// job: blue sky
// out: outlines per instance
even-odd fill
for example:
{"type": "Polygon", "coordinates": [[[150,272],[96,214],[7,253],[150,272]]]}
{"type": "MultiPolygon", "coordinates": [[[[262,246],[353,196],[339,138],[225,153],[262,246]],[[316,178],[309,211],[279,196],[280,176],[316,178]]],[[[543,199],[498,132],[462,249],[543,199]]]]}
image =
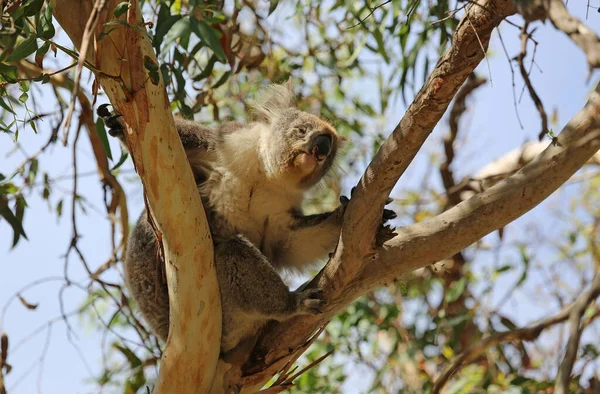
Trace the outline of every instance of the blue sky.
{"type": "MultiPolygon", "coordinates": [[[[10,394],[42,393],[95,393],[94,387],[84,383],[101,371],[100,334],[93,325],[76,317],[70,319],[74,332],[71,336],[62,320],[30,338],[30,334],[50,320],[61,316],[57,292],[63,283],[62,279],[43,284],[21,293],[28,302],[40,304],[34,312],[26,309],[15,299],[4,316],[0,316],[0,328],[8,333],[11,343],[9,362],[15,369],[5,378],[10,394]],[[15,348],[18,342],[25,339],[23,345],[15,348]]],[[[455,171],[458,177],[473,173],[487,163],[528,140],[535,140],[541,126],[539,118],[527,94],[520,102],[519,111],[524,128],[520,128],[515,112],[509,65],[495,33],[489,56],[478,68],[478,73],[493,81],[478,90],[469,107],[477,110],[468,115],[470,121],[464,123],[463,129],[468,135],[457,157],[455,171]]],[[[62,196],[64,203],[63,216],[59,221],[37,191],[26,197],[30,207],[25,218],[25,228],[30,241],[21,241],[17,248],[10,250],[7,242],[0,246],[0,264],[4,265],[0,278],[0,307],[21,288],[34,280],[51,277],[63,278],[64,254],[71,238],[70,205],[69,197],[71,182],[67,180],[57,184],[51,199],[53,208],[62,196]]],[[[532,80],[548,112],[558,109],[558,124],[551,126],[558,131],[583,105],[587,94],[597,79],[589,79],[585,57],[567,37],[547,23],[538,28],[535,36],[540,44],[537,49],[536,62],[544,73],[534,68],[532,80]]],[[[87,216],[80,214],[78,220],[79,231],[83,236],[79,243],[93,268],[103,264],[110,254],[109,225],[104,213],[100,183],[96,175],[80,177],[79,190],[90,199],[87,216]]],[[[57,144],[42,158],[41,167],[56,176],[71,174],[71,148],[57,144]]],[[[7,173],[25,159],[21,152],[12,152],[14,145],[9,135],[0,135],[0,172],[7,173]]],[[[509,227],[517,237],[526,223],[543,220],[557,234],[561,229],[546,216],[551,202],[541,205],[509,227]]],[[[539,316],[539,308],[524,296],[517,295],[518,308],[511,308],[518,322],[525,323],[539,316]]],[[[417,185],[428,161],[427,154],[420,154],[400,182],[398,188],[417,185]]],[[[141,196],[137,181],[129,174],[133,181],[125,182],[131,221],[141,212],[141,196]]],[[[34,135],[30,129],[22,130],[19,140],[30,155],[47,139],[49,125],[40,129],[42,135],[34,135]]],[[[87,137],[83,134],[78,151],[79,173],[95,171],[95,165],[87,137]]],[[[510,55],[515,56],[519,50],[518,30],[504,23],[501,31],[510,55]]],[[[70,311],[80,306],[85,293],[73,286],[63,292],[64,310],[70,311]]],[[[443,120],[425,145],[424,151],[439,151],[441,137],[448,130],[443,120]]],[[[388,131],[401,119],[405,108],[398,102],[388,112],[386,121],[388,131]]],[[[78,260],[72,255],[69,265],[69,277],[77,281],[87,276],[78,260]]],[[[51,110],[48,105],[55,100],[46,90],[41,95],[32,90],[31,95],[41,103],[41,108],[51,110]]],[[[569,2],[570,11],[585,20],[586,2],[569,2]]],[[[598,31],[598,13],[591,9],[587,24],[598,31]]],[[[0,222],[0,239],[10,239],[11,230],[5,222],[0,222]]],[[[375,90],[356,85],[355,90],[376,96],[375,90]]],[[[83,79],[83,86],[90,86],[92,81],[83,79]]],[[[517,75],[517,91],[523,84],[517,75]]],[[[118,146],[113,140],[113,153],[118,152],[118,146]]]]}

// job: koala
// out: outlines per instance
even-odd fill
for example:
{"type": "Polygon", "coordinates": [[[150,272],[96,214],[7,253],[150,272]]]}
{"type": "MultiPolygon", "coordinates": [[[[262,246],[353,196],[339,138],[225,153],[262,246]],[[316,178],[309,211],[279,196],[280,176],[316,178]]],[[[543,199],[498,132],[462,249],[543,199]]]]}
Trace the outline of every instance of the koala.
{"type": "MultiPolygon", "coordinates": [[[[291,84],[270,86],[261,92],[253,104],[253,120],[247,124],[232,122],[211,128],[183,119],[175,118],[176,127],[190,163],[206,213],[214,244],[214,259],[222,304],[223,318],[221,352],[227,352],[254,333],[270,320],[284,321],[298,315],[320,313],[325,304],[322,289],[313,289],[290,291],[278,273],[286,270],[300,273],[328,256],[335,248],[340,232],[344,211],[349,199],[342,197],[340,206],[333,211],[312,215],[304,215],[301,208],[305,193],[329,174],[344,140],[330,123],[317,116],[298,110],[291,84]]],[[[164,341],[169,336],[169,305],[167,285],[161,271],[157,238],[149,222],[147,213],[143,212],[131,234],[125,264],[127,285],[142,314],[155,334],[164,341]]],[[[123,138],[124,125],[119,115],[112,115],[104,105],[97,110],[108,126],[110,135],[123,138]]],[[[393,212],[385,210],[382,223],[396,216],[393,212]]]]}

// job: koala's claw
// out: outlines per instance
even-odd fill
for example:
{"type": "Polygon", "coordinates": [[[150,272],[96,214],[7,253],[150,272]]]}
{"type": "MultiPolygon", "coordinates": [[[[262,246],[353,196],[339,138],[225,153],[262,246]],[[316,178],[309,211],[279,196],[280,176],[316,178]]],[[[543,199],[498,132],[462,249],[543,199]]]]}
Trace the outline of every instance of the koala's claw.
{"type": "Polygon", "coordinates": [[[295,299],[298,313],[301,314],[307,314],[314,315],[322,313],[322,309],[326,304],[324,297],[323,290],[319,289],[308,289],[300,292],[294,292],[295,299]]]}
{"type": "Polygon", "coordinates": [[[376,237],[376,245],[378,248],[398,234],[395,231],[395,229],[388,225],[381,225],[378,230],[376,237]]]}
{"type": "Polygon", "coordinates": [[[111,112],[109,109],[110,104],[103,104],[98,107],[96,112],[99,117],[102,118],[106,126],[109,129],[108,132],[111,136],[116,137],[122,135],[125,127],[122,121],[120,113],[115,112],[111,112]]]}
{"type": "Polygon", "coordinates": [[[397,216],[397,214],[393,211],[388,209],[384,209],[383,212],[382,218],[384,223],[388,221],[389,220],[395,219],[397,216]]]}

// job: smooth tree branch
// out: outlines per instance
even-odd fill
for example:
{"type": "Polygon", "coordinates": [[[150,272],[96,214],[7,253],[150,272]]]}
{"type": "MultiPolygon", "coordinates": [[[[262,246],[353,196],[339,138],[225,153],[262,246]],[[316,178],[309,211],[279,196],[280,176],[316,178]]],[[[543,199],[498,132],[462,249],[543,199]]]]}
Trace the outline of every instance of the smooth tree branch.
{"type": "Polygon", "coordinates": [[[97,14],[92,12],[94,5],[92,1],[52,0],[53,14],[77,48],[85,48],[84,37],[92,37],[94,45],[87,45],[86,58],[98,71],[97,80],[127,124],[126,140],[137,171],[141,177],[158,237],[163,246],[170,301],[170,332],[154,392],[158,394],[175,393],[208,392],[213,382],[220,350],[221,318],[220,300],[213,260],[212,240],[195,182],[176,129],[163,81],[152,79],[146,66],[158,63],[142,20],[140,4],[131,0],[127,13],[120,18],[120,22],[106,28],[105,23],[116,21],[113,12],[120,0],[112,0],[97,14]],[[84,34],[90,15],[98,20],[96,28],[91,36],[84,34]],[[168,177],[160,176],[166,171],[170,172],[168,177]],[[105,34],[103,39],[97,39],[101,33],[105,34]]]}

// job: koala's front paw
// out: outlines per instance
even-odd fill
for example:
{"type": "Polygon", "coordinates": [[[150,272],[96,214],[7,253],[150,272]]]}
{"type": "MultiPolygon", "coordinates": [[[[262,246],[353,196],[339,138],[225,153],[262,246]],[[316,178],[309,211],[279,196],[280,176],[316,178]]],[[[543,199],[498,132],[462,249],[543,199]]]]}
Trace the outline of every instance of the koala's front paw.
{"type": "Polygon", "coordinates": [[[305,290],[292,292],[294,299],[294,304],[296,308],[296,313],[306,315],[304,314],[314,315],[322,313],[322,309],[326,304],[324,297],[323,291],[320,289],[307,289],[305,290]]]}
{"type": "Polygon", "coordinates": [[[125,125],[120,114],[115,111],[111,112],[108,107],[113,107],[109,104],[101,104],[97,109],[97,115],[102,118],[106,126],[109,130],[108,131],[109,134],[114,137],[118,137],[123,135],[125,129],[125,125]]]}
{"type": "MultiPolygon", "coordinates": [[[[376,239],[376,244],[378,247],[395,236],[394,228],[387,224],[388,221],[396,218],[398,216],[393,210],[383,208],[382,220],[377,232],[376,239]]],[[[341,206],[337,209],[341,209],[344,213],[346,208],[350,201],[349,197],[341,196],[340,199],[341,206]]],[[[392,200],[394,199],[388,198],[385,204],[387,205],[394,201],[392,200]]],[[[354,193],[355,187],[353,187],[350,194],[352,199],[354,193]]]]}
{"type": "MultiPolygon", "coordinates": [[[[383,208],[383,210],[381,227],[385,227],[386,223],[391,220],[397,217],[397,214],[392,210],[383,208]]],[[[350,201],[349,197],[344,196],[340,196],[340,200],[341,206],[337,209],[345,210],[350,201]]],[[[394,201],[389,197],[386,201],[385,205],[387,205],[394,201]]],[[[354,193],[355,187],[353,187],[350,194],[352,199],[354,193]]]]}

